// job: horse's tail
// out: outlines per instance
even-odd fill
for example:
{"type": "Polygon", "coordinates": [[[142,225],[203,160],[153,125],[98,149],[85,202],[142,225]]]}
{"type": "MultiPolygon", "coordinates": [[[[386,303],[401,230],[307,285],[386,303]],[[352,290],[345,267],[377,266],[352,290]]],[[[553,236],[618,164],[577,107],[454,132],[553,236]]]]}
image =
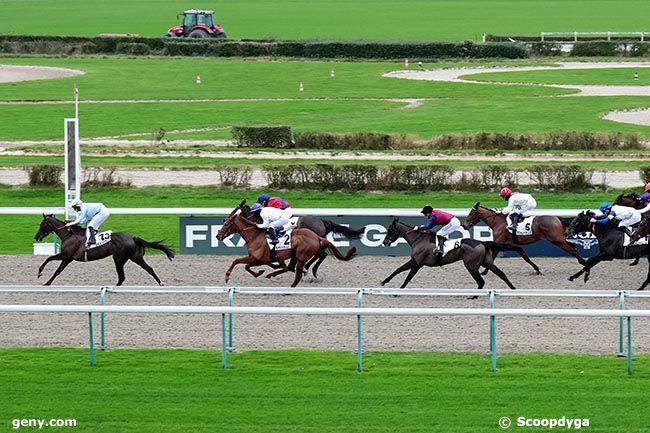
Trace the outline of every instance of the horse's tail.
{"type": "Polygon", "coordinates": [[[360,239],[364,232],[365,232],[365,228],[357,229],[356,230],[336,223],[330,220],[321,219],[326,229],[326,233],[333,232],[341,234],[348,238],[355,239],[360,239]]]}
{"type": "Polygon", "coordinates": [[[523,248],[519,246],[513,244],[507,243],[500,243],[489,241],[482,241],[486,248],[489,252],[510,251],[522,252],[523,248]]]}
{"type": "Polygon", "coordinates": [[[134,237],[135,243],[143,249],[150,248],[156,249],[162,251],[166,255],[169,260],[171,260],[176,256],[173,250],[164,244],[160,241],[149,242],[138,237],[134,237]]]}
{"type": "Polygon", "coordinates": [[[320,237],[321,249],[326,248],[330,250],[334,255],[337,259],[345,261],[352,259],[356,252],[356,247],[351,247],[345,255],[343,254],[329,241],[326,238],[320,237]]]}

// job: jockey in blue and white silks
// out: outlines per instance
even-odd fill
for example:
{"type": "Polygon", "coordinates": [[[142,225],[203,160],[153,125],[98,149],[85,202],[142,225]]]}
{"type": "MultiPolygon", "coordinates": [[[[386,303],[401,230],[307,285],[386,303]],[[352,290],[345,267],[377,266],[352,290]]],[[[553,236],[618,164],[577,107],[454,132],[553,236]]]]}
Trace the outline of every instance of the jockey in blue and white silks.
{"type": "Polygon", "coordinates": [[[110,215],[108,209],[101,203],[85,203],[81,200],[75,200],[70,207],[77,212],[77,218],[73,221],[66,224],[67,228],[73,225],[81,225],[87,223],[86,234],[87,246],[93,245],[96,241],[95,236],[98,232],[100,227],[110,215]]]}

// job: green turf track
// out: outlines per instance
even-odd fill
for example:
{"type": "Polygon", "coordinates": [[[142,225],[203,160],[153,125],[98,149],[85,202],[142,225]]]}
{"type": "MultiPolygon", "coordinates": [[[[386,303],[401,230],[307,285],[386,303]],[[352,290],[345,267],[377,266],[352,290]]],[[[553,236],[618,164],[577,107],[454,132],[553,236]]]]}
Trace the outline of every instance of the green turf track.
{"type": "MultiPolygon", "coordinates": [[[[426,204],[442,208],[470,209],[478,200],[485,206],[494,207],[503,205],[496,192],[453,192],[373,193],[369,192],[347,193],[338,193],[311,191],[294,192],[278,191],[269,191],[272,195],[279,194],[288,199],[295,208],[404,208],[419,209],[426,204]]],[[[147,187],[126,189],[84,189],[83,199],[88,202],[102,202],[111,207],[220,207],[233,208],[244,198],[253,203],[261,190],[236,191],[207,187],[147,187]]],[[[153,216],[112,215],[102,228],[133,233],[147,240],[164,240],[177,251],[179,240],[179,216],[153,216]]],[[[31,254],[33,239],[42,218],[38,215],[0,215],[0,224],[11,229],[3,231],[0,246],[0,254],[31,254]]],[[[2,187],[0,191],[0,207],[11,206],[61,206],[63,194],[62,188],[12,188],[2,187]]],[[[619,191],[572,193],[535,193],[539,209],[562,208],[596,208],[602,201],[614,199],[619,191]]]]}
{"type": "MultiPolygon", "coordinates": [[[[502,431],[497,424],[500,417],[555,418],[589,418],[589,432],[647,432],[647,417],[644,408],[650,383],[650,357],[636,356],[634,376],[626,375],[625,360],[611,356],[593,356],[525,354],[500,356],[498,374],[490,373],[489,357],[476,354],[399,353],[369,353],[364,358],[364,373],[356,373],[356,356],[352,353],[297,351],[244,352],[229,355],[229,369],[221,369],[219,352],[206,350],[114,350],[97,354],[97,366],[89,368],[87,349],[0,349],[0,379],[3,389],[0,398],[2,431],[11,431],[11,421],[16,418],[77,419],[77,427],[64,430],[83,432],[132,432],[145,433],[229,431],[234,433],[269,432],[410,432],[477,433],[502,431]]],[[[550,430],[512,427],[511,430],[540,432],[550,430]]]]}
{"type": "MultiPolygon", "coordinates": [[[[554,89],[537,86],[521,86],[413,81],[380,77],[383,72],[400,69],[402,65],[384,63],[276,62],[209,59],[43,58],[1,58],[0,63],[60,66],[85,70],[85,75],[72,78],[26,82],[0,85],[0,100],[70,100],[73,83],[77,82],[80,89],[80,135],[84,138],[118,136],[133,133],[149,134],[161,127],[167,131],[249,124],[289,124],[297,131],[354,132],[377,132],[411,134],[426,138],[446,133],[583,131],[634,132],[650,135],[650,127],[624,124],[600,119],[608,111],[647,107],[650,103],[649,97],[595,97],[587,98],[553,97],[573,93],[567,89],[554,89]],[[397,98],[425,98],[421,106],[414,109],[403,109],[406,103],[386,100],[397,98]],[[167,101],[140,103],[109,103],[105,100],[167,100],[167,101]],[[207,99],[229,99],[215,102],[173,102],[169,100],[207,99]],[[337,69],[336,79],[329,78],[331,68],[337,69]],[[298,82],[305,83],[305,92],[298,92],[298,82]],[[196,86],[195,77],[200,74],[204,83],[196,86]],[[255,98],[286,99],[250,101],[255,98]],[[101,103],[83,103],[92,99],[101,103]]],[[[13,121],[0,123],[0,140],[61,140],[62,119],[73,115],[72,104],[4,105],[0,106],[0,116],[13,121]]],[[[185,133],[182,138],[224,138],[224,131],[185,133]]]]}
{"type": "Polygon", "coordinates": [[[284,0],[227,0],[216,2],[201,0],[95,0],[91,3],[84,0],[3,0],[2,5],[4,19],[0,25],[0,33],[79,35],[96,35],[100,33],[136,33],[148,36],[162,36],[168,28],[177,23],[176,14],[188,8],[207,8],[216,10],[216,21],[222,24],[231,38],[323,39],[420,40],[480,40],[484,33],[516,35],[536,35],[543,31],[647,31],[647,18],[650,14],[650,5],[645,0],[553,0],[549,1],[513,0],[484,1],[480,0],[351,0],[347,1],[315,0],[306,1],[284,0]]]}

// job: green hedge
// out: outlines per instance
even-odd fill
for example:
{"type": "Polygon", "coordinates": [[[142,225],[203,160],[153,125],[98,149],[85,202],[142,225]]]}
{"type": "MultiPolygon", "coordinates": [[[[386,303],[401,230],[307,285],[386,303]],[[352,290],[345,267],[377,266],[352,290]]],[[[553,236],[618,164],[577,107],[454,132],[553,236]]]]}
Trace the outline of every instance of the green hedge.
{"type": "Polygon", "coordinates": [[[235,141],[239,146],[250,147],[266,147],[283,148],[292,146],[292,132],[290,126],[236,126],[231,128],[232,135],[235,141]]]}
{"type": "Polygon", "coordinates": [[[519,44],[505,43],[493,43],[481,44],[468,41],[456,43],[452,42],[378,42],[356,41],[283,41],[261,40],[196,39],[125,37],[88,37],[9,35],[0,35],[0,52],[12,54],[41,54],[60,55],[111,54],[180,56],[249,57],[261,56],[276,57],[334,58],[387,59],[482,58],[528,58],[528,50],[519,44]]]}
{"type": "Polygon", "coordinates": [[[529,190],[557,191],[583,191],[593,188],[592,177],[593,173],[576,166],[532,166],[526,169],[511,169],[500,166],[488,166],[475,170],[456,173],[452,167],[437,165],[374,166],[358,164],[345,165],[323,164],[304,164],[288,166],[270,165],[262,168],[270,188],[281,189],[319,190],[332,191],[366,191],[370,190],[389,191],[476,191],[497,189],[505,185],[516,188],[519,184],[519,173],[526,172],[532,183],[526,186],[529,190]]]}
{"type": "Polygon", "coordinates": [[[576,150],[639,150],[643,148],[640,137],[634,133],[600,133],[565,131],[559,131],[550,133],[536,134],[494,133],[460,134],[448,134],[436,137],[424,143],[410,136],[372,133],[336,134],[313,132],[296,133],[291,147],[306,149],[393,150],[408,149],[447,150],[531,150],[538,151],[561,150],[569,151],[576,150]]]}

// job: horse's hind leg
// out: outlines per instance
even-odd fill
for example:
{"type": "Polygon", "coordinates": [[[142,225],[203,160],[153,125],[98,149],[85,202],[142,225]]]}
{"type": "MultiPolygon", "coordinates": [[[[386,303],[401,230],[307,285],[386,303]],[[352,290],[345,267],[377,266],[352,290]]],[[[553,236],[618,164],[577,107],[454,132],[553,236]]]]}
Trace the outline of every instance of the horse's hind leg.
{"type": "Polygon", "coordinates": [[[501,270],[493,263],[486,264],[486,266],[489,270],[490,270],[506,283],[510,289],[515,290],[516,288],[509,280],[505,273],[501,270]]]}
{"type": "Polygon", "coordinates": [[[118,281],[116,285],[117,286],[121,286],[125,279],[124,266],[128,259],[125,257],[119,256],[113,256],[113,258],[118,276],[118,281]]]}
{"type": "Polygon", "coordinates": [[[304,266],[304,261],[300,260],[296,261],[295,273],[295,277],[291,287],[296,287],[301,280],[302,278],[302,274],[304,266]]]}
{"type": "Polygon", "coordinates": [[[645,281],[638,290],[643,290],[647,287],[650,282],[650,256],[649,254],[647,258],[648,260],[648,265],[649,265],[647,277],[645,281]]]}
{"type": "Polygon", "coordinates": [[[467,268],[468,271],[473,278],[476,282],[478,286],[477,289],[479,289],[479,290],[483,288],[485,284],[485,281],[478,270],[471,269],[467,268]]]}
{"type": "MultiPolygon", "coordinates": [[[[318,255],[314,257],[315,258],[309,261],[312,262],[316,260],[318,260],[317,261],[312,270],[312,275],[313,273],[314,278],[318,278],[317,276],[317,272],[320,266],[327,256],[327,255],[328,254],[323,251],[321,255],[318,255]]],[[[305,269],[308,269],[309,262],[305,267],[305,269]]]]}
{"type": "Polygon", "coordinates": [[[49,286],[53,281],[65,268],[71,261],[70,259],[63,259],[55,272],[52,276],[44,285],[49,286]]]}
{"type": "Polygon", "coordinates": [[[560,242],[553,242],[554,246],[555,245],[576,258],[581,265],[586,265],[586,260],[582,258],[575,248],[574,248],[567,242],[564,239],[560,242]]]}
{"type": "Polygon", "coordinates": [[[146,263],[143,257],[135,257],[131,258],[131,262],[132,261],[138,265],[152,276],[159,285],[162,286],[164,285],[153,269],[146,263]]]}
{"type": "Polygon", "coordinates": [[[523,250],[518,252],[518,253],[521,257],[525,261],[534,269],[536,274],[540,276],[541,272],[538,267],[529,257],[523,250]]]}

